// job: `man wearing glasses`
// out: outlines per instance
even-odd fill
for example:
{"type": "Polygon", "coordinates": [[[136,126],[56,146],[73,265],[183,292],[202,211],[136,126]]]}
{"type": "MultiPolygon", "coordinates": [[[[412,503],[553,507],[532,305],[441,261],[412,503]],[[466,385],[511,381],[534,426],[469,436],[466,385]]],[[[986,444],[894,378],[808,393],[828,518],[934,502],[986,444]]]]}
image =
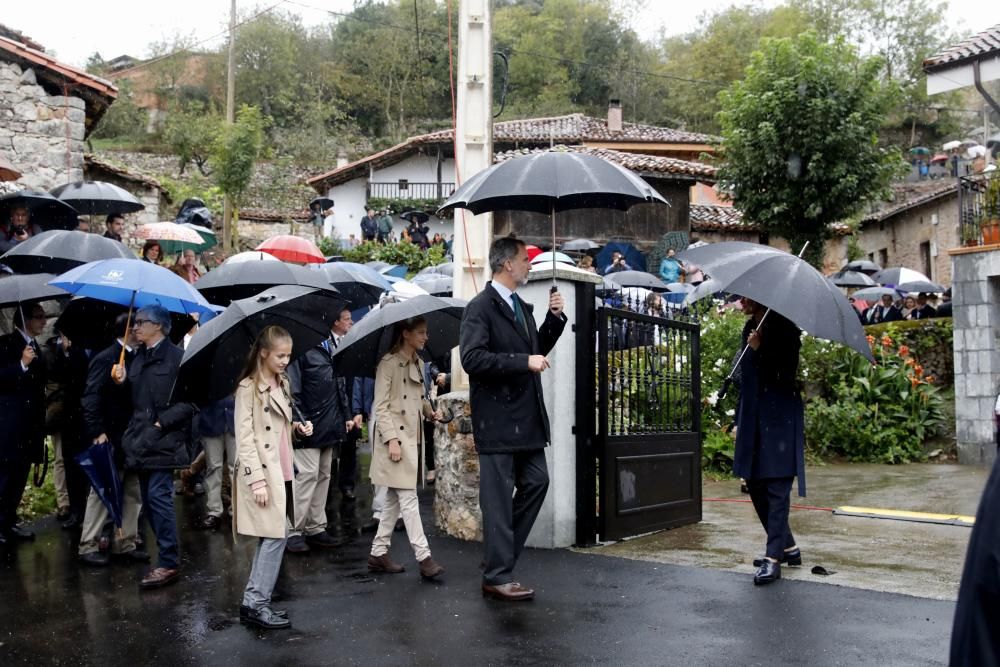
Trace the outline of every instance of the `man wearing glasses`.
{"type": "Polygon", "coordinates": [[[17,510],[29,477],[31,463],[44,461],[44,436],[46,371],[43,360],[39,359],[40,349],[35,339],[43,332],[46,322],[45,310],[37,303],[20,305],[14,315],[15,331],[0,338],[0,546],[11,545],[16,541],[34,539],[34,533],[17,526],[17,510]]]}
{"type": "Polygon", "coordinates": [[[159,564],[140,581],[143,588],[158,588],[175,582],[179,577],[179,545],[173,499],[172,470],[187,467],[190,462],[188,449],[191,433],[191,422],[197,408],[191,403],[169,401],[184,352],[167,339],[171,326],[170,314],[159,305],[139,308],[134,321],[135,339],[141,346],[126,370],[116,364],[112,370],[112,377],[119,384],[128,382],[132,398],[133,412],[127,429],[122,439],[126,470],[138,472],[142,501],[157,541],[159,564]]]}

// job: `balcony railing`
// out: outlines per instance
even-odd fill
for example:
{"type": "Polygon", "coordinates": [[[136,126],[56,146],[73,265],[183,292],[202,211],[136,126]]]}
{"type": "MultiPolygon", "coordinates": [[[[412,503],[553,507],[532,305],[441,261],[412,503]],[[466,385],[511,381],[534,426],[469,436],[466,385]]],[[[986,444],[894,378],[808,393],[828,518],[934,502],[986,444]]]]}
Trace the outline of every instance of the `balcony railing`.
{"type": "Polygon", "coordinates": [[[443,200],[450,196],[455,190],[455,183],[438,183],[414,182],[403,180],[392,182],[369,182],[366,191],[367,198],[408,199],[428,199],[443,200]]]}
{"type": "Polygon", "coordinates": [[[988,172],[959,178],[959,200],[961,241],[964,246],[1000,245],[1000,186],[1000,169],[988,172]]]}

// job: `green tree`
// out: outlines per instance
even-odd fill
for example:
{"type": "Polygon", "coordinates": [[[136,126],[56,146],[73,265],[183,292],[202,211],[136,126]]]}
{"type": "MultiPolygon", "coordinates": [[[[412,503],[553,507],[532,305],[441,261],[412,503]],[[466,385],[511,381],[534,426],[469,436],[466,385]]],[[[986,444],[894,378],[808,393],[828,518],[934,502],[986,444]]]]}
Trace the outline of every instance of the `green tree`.
{"type": "Polygon", "coordinates": [[[883,193],[902,165],[898,152],[879,145],[878,132],[893,101],[895,91],[879,77],[884,65],[878,58],[862,59],[841,39],[825,45],[811,32],[795,38],[767,39],[753,55],[744,80],[736,82],[720,94],[721,110],[719,117],[727,159],[718,172],[720,185],[749,219],[768,232],[787,238],[794,249],[809,241],[808,259],[816,266],[821,266],[823,242],[830,235],[829,224],[849,217],[869,200],[883,193]]]}
{"type": "Polygon", "coordinates": [[[231,197],[237,209],[242,196],[246,192],[252,177],[255,163],[260,156],[263,148],[266,119],[258,107],[243,105],[238,110],[234,124],[224,125],[214,141],[210,160],[214,179],[223,193],[231,197]]]}
{"type": "Polygon", "coordinates": [[[148,118],[146,112],[135,104],[131,82],[124,78],[119,84],[119,91],[118,96],[100,120],[92,135],[93,138],[108,139],[137,139],[144,136],[148,118]]]}
{"type": "Polygon", "coordinates": [[[183,174],[189,164],[193,162],[204,177],[211,174],[208,165],[216,140],[222,127],[222,120],[218,112],[200,102],[190,102],[185,105],[177,104],[173,110],[168,114],[164,129],[164,139],[179,160],[179,173],[183,174]]]}

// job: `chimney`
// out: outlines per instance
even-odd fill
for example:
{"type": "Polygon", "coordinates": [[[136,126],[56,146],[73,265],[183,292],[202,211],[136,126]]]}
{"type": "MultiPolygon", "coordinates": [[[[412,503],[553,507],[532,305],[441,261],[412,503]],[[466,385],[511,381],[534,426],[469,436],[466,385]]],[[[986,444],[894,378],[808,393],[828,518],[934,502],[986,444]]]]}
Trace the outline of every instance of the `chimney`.
{"type": "Polygon", "coordinates": [[[346,166],[349,163],[346,151],[342,148],[337,152],[336,163],[336,167],[339,168],[346,166]]]}
{"type": "Polygon", "coordinates": [[[609,100],[607,124],[608,130],[614,133],[618,133],[622,132],[622,109],[621,102],[618,98],[609,100]]]}

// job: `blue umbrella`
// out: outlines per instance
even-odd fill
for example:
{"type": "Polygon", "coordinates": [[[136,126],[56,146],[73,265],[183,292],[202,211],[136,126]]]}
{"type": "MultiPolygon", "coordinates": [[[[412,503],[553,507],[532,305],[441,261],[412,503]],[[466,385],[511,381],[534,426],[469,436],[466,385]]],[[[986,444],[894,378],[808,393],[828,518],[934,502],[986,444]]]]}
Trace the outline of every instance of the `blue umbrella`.
{"type": "Polygon", "coordinates": [[[123,486],[115,463],[113,445],[107,441],[102,443],[93,444],[87,450],[76,456],[76,460],[87,475],[96,494],[106,507],[115,524],[118,528],[122,528],[123,486]]]}
{"type": "Polygon", "coordinates": [[[88,263],[64,273],[49,281],[50,285],[58,287],[78,296],[85,296],[104,301],[137,308],[153,305],[160,305],[170,312],[186,314],[200,313],[204,322],[216,315],[216,311],[189,283],[169,270],[151,263],[129,259],[107,259],[88,263]]]}

